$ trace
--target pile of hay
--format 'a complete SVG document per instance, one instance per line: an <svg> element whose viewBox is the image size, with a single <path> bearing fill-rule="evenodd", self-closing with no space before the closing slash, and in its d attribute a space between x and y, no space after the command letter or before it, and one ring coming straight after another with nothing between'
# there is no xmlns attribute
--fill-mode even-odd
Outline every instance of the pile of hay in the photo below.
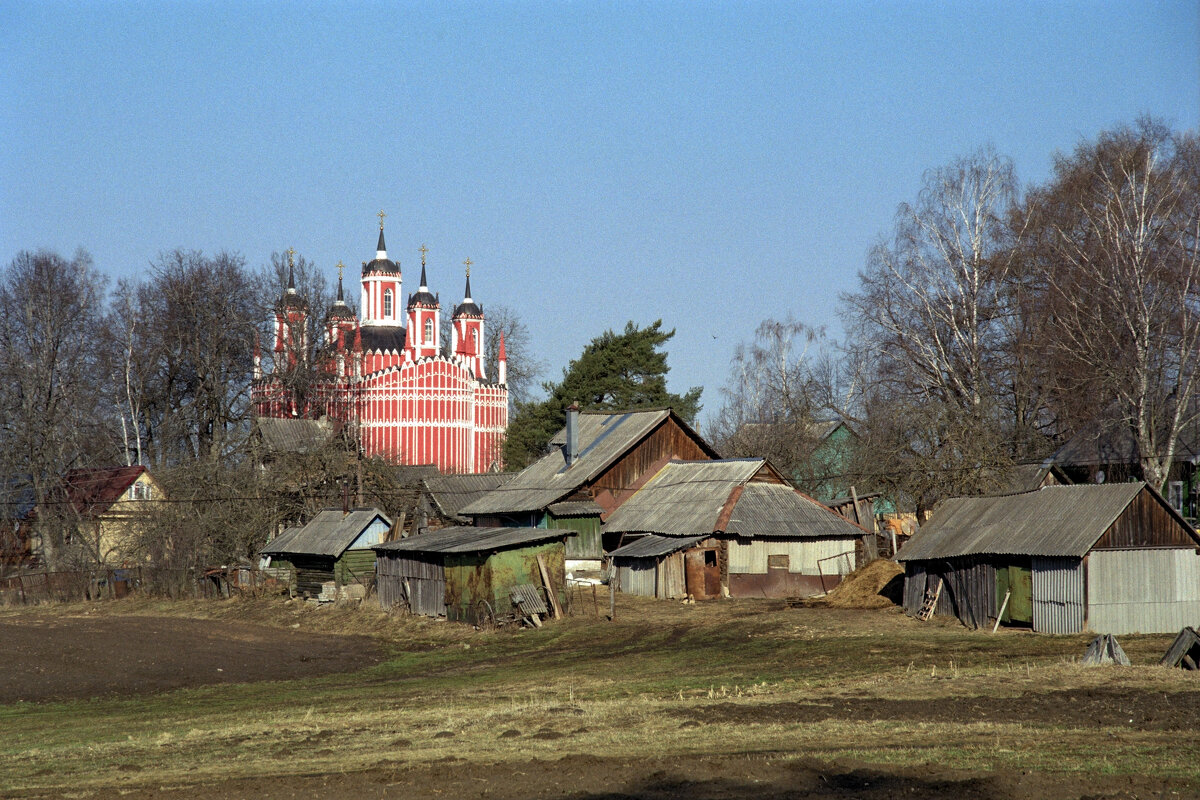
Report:
<svg viewBox="0 0 1200 800"><path fill-rule="evenodd" d="M879 559L849 574L840 584L818 601L823 605L838 608L881 608L901 604L903 588L903 567L895 562L887 559Z"/></svg>

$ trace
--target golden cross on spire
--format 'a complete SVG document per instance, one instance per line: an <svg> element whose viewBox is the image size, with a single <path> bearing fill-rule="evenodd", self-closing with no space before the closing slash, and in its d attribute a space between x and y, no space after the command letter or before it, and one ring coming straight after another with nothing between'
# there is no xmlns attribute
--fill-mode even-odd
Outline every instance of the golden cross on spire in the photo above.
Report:
<svg viewBox="0 0 1200 800"><path fill-rule="evenodd" d="M426 256L428 249L425 244L422 244L419 250L421 254L421 259L422 267L425 267L426 263Z"/></svg>
<svg viewBox="0 0 1200 800"><path fill-rule="evenodd" d="M336 266L338 271L339 282L341 282L343 277L343 272L344 266L343 261L339 260Z"/></svg>
<svg viewBox="0 0 1200 800"><path fill-rule="evenodd" d="M473 263L469 257L463 262L466 267L466 275L469 279L470 275L470 268Z"/></svg>
<svg viewBox="0 0 1200 800"><path fill-rule="evenodd" d="M289 266L294 266L293 259L296 251L291 246L287 251L289 263Z"/></svg>
<svg viewBox="0 0 1200 800"><path fill-rule="evenodd" d="M384 219L387 215L382 209L377 215L380 221L380 229L383 230L384 226Z"/></svg>

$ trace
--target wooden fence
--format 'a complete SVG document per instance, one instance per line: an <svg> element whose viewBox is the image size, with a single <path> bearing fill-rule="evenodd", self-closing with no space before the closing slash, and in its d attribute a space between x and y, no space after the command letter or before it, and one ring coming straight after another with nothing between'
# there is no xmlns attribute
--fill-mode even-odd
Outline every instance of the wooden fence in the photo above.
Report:
<svg viewBox="0 0 1200 800"><path fill-rule="evenodd" d="M0 604L28 605L50 602L70 602L118 599L136 592L144 595L174 599L224 598L241 594L262 594L286 591L286 583L280 583L273 572L244 567L201 570L169 569L153 567L134 567L130 568L101 568L71 571L25 571L0 577Z"/></svg>

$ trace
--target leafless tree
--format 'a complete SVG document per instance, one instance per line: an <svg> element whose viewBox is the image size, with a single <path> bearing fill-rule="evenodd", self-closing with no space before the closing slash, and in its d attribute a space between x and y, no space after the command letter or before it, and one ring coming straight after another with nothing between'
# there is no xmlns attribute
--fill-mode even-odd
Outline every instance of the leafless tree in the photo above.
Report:
<svg viewBox="0 0 1200 800"><path fill-rule="evenodd" d="M1128 430L1136 443L1142 477L1160 490L1167 480L1181 434L1198 419L1200 379L1196 364L1200 349L1200 144L1195 133L1174 134L1162 124L1144 120L1102 134L1093 142L1082 142L1071 155L1058 158L1052 183L1032 197L1031 213L1042 234L1045 306L1050 313L1050 369L1057 396L1068 405L1084 402L1094 419L1111 418Z"/></svg>
<svg viewBox="0 0 1200 800"><path fill-rule="evenodd" d="M54 524L53 499L60 475L67 469L89 459L91 453L105 452L105 414L100 402L102 380L95 360L99 351L103 288L87 253L80 251L70 261L49 251L21 252L0 275L0 456L9 493L30 488L37 513L36 530L46 562L54 564L62 551L67 527Z"/></svg>

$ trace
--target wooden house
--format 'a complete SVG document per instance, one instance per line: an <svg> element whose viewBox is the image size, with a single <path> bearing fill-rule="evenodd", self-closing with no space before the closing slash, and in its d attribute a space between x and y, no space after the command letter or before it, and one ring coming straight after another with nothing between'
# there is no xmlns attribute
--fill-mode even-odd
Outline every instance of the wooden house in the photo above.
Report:
<svg viewBox="0 0 1200 800"><path fill-rule="evenodd" d="M278 570L287 580L292 593L301 596L334 599L321 594L330 582L336 587L354 584L369 584L375 578L375 554L371 547L385 540L392 523L378 508L358 508L345 512L340 509L324 509L306 525L287 529L261 549L260 554L269 559L267 566Z"/></svg>
<svg viewBox="0 0 1200 800"><path fill-rule="evenodd" d="M162 489L143 465L71 470L63 476L62 489L66 501L62 506L71 517L75 530L71 537L71 544L78 547L97 563L112 565L128 564L145 559L139 544L140 525L157 509L156 502L163 499Z"/></svg>
<svg viewBox="0 0 1200 800"><path fill-rule="evenodd" d="M1073 633L1085 630L1113 634L1174 632L1200 618L1200 536L1160 494L1143 482L1116 484L1051 486L1014 495L949 499L935 507L933 519L920 528L902 548L896 559L905 565L905 611L916 615L928 597L938 596L935 613L953 615L970 627L981 627L996 619L1050 633Z"/></svg>
<svg viewBox="0 0 1200 800"><path fill-rule="evenodd" d="M541 593L545 588L541 570L543 565L560 604L565 602L565 542L574 532L563 529L456 526L401 540L378 544L374 548L377 558L377 590L381 606L386 610L403 609L411 613L477 623L490 616L502 616L512 611L511 593L517 586L533 586Z"/></svg>
<svg viewBox="0 0 1200 800"><path fill-rule="evenodd" d="M551 441L551 452L515 475L511 480L461 509L460 514L474 518L476 525L566 528L577 533L567 544L567 558L571 568L599 568L604 552L616 545L616 538L606 542L601 527L604 516L613 512L661 467L673 459L701 460L718 458L718 453L670 409L629 412L590 412L568 411L566 427Z"/></svg>
<svg viewBox="0 0 1200 800"><path fill-rule="evenodd" d="M856 566L855 547L867 531L792 488L778 471L762 459L733 459L696 462L671 461L609 517L605 524L605 537L618 537L622 545L610 553L621 592L662 598L777 597L811 595L828 591Z"/></svg>

